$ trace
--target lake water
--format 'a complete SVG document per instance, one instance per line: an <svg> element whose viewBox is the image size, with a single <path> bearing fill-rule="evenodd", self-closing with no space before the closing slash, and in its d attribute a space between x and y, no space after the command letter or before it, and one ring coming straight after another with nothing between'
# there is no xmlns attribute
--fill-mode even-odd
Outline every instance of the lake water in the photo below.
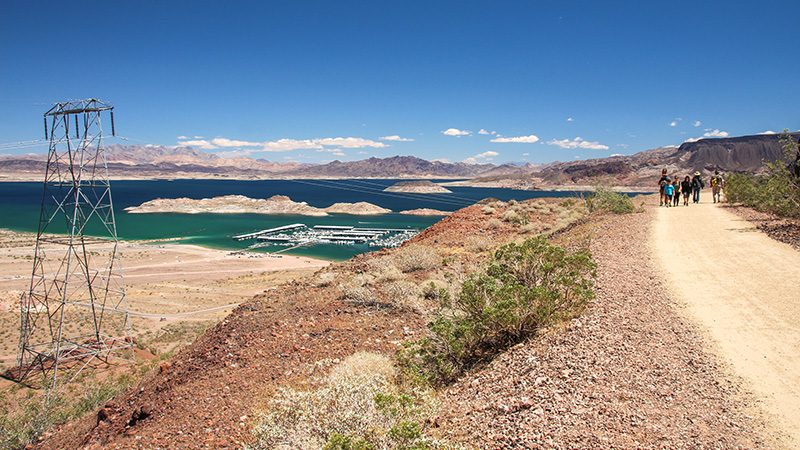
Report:
<svg viewBox="0 0 800 450"><path fill-rule="evenodd" d="M399 180L376 180L192 180L112 181L112 193L119 239L128 240L182 238L178 242L222 249L243 249L254 241L234 241L230 236L293 223L303 223L307 225L352 225L361 227L426 228L442 218L410 216L393 213L376 216L331 215L326 217L316 217L289 215L233 214L128 214L123 209L157 198L187 197L196 199L235 194L256 198L265 198L274 195L286 195L295 201L304 201L315 207L326 207L333 203L365 201L397 212L410 209L425 208L453 211L488 197L504 200L543 197L570 197L579 194L573 192L527 191L488 188L450 187L452 194L419 194L387 193L381 191ZM0 182L0 228L33 232L37 231L42 192L42 183L28 182ZM364 245L319 245L292 250L287 253L337 260L346 259L356 254L375 249Z"/></svg>

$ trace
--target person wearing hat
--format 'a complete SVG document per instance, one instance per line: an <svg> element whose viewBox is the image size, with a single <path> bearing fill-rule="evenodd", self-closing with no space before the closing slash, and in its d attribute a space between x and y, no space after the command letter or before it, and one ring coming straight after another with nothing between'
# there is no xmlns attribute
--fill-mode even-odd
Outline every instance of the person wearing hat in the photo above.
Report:
<svg viewBox="0 0 800 450"><path fill-rule="evenodd" d="M721 202L721 190L724 186L724 178L720 174L718 170L715 170L714 174L710 180L710 184L712 188L712 195L714 203Z"/></svg>
<svg viewBox="0 0 800 450"><path fill-rule="evenodd" d="M693 203L700 203L700 192L705 186L699 171L696 171L691 181L693 198Z"/></svg>

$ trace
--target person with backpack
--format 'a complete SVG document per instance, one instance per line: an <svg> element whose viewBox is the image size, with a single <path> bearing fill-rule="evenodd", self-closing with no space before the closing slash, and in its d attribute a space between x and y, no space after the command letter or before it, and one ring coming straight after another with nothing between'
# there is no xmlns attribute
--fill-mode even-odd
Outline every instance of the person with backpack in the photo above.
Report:
<svg viewBox="0 0 800 450"><path fill-rule="evenodd" d="M724 179L716 169L714 174L710 180L710 184L712 189L712 193L713 203L721 202L721 191L724 186Z"/></svg>
<svg viewBox="0 0 800 450"><path fill-rule="evenodd" d="M693 199L693 203L700 203L700 192L705 186L705 185L701 177L701 173L698 171L696 171L691 181L692 187Z"/></svg>
<svg viewBox="0 0 800 450"><path fill-rule="evenodd" d="M688 174L681 183L681 191L683 195L684 206L689 206L689 199L692 193L692 183Z"/></svg>
<svg viewBox="0 0 800 450"><path fill-rule="evenodd" d="M675 188L671 181L669 177L667 177L666 182L664 189L665 204L668 208L672 206L673 197L675 190Z"/></svg>
<svg viewBox="0 0 800 450"><path fill-rule="evenodd" d="M661 176L658 183L659 187L659 199L660 201L659 206L663 206L665 202L665 198L664 189L666 185L668 177L666 168L663 168L661 174Z"/></svg>
<svg viewBox="0 0 800 450"><path fill-rule="evenodd" d="M679 206L680 198L680 181L677 174L675 174L673 180L672 184L673 186L673 206Z"/></svg>

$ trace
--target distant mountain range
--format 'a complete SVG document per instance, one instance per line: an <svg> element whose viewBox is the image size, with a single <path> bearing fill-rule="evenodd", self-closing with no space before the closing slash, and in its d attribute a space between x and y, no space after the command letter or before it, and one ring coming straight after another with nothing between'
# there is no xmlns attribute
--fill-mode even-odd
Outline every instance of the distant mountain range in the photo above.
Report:
<svg viewBox="0 0 800 450"><path fill-rule="evenodd" d="M334 161L324 164L278 163L262 159L244 158L225 158L189 147L141 146L110 145L106 148L109 173L112 178L243 178L250 179L273 178L469 178L471 184L530 188L560 186L583 186L604 183L626 186L649 186L662 168L681 175L698 170L708 172L718 169L726 171L760 171L764 160L774 160L782 154L778 135L755 135L720 139L705 139L685 143L679 147L666 147L649 150L630 155L538 165L518 163L496 164L473 164L430 161L411 156L376 157L350 162ZM46 158L44 154L0 156L0 179L41 180Z"/></svg>

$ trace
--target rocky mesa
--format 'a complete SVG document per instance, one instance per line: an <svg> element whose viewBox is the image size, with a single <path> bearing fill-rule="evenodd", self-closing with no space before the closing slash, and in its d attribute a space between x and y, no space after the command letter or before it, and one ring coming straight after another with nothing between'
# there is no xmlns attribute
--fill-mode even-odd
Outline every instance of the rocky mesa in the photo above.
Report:
<svg viewBox="0 0 800 450"><path fill-rule="evenodd" d="M406 193L429 194L434 194L453 193L450 190L440 185L434 183L428 180L421 180L419 181L405 181L396 183L383 190L386 192Z"/></svg>
<svg viewBox="0 0 800 450"><path fill-rule="evenodd" d="M138 206L125 208L128 213L172 213L195 214L207 213L220 214L276 214L315 216L326 216L330 213L337 214L366 215L388 214L391 210L366 202L348 203L336 203L325 208L314 207L305 202L296 202L287 196L276 195L266 199L256 199L240 195L227 195L212 198L196 199L185 198L165 199L160 198L145 202Z"/></svg>

